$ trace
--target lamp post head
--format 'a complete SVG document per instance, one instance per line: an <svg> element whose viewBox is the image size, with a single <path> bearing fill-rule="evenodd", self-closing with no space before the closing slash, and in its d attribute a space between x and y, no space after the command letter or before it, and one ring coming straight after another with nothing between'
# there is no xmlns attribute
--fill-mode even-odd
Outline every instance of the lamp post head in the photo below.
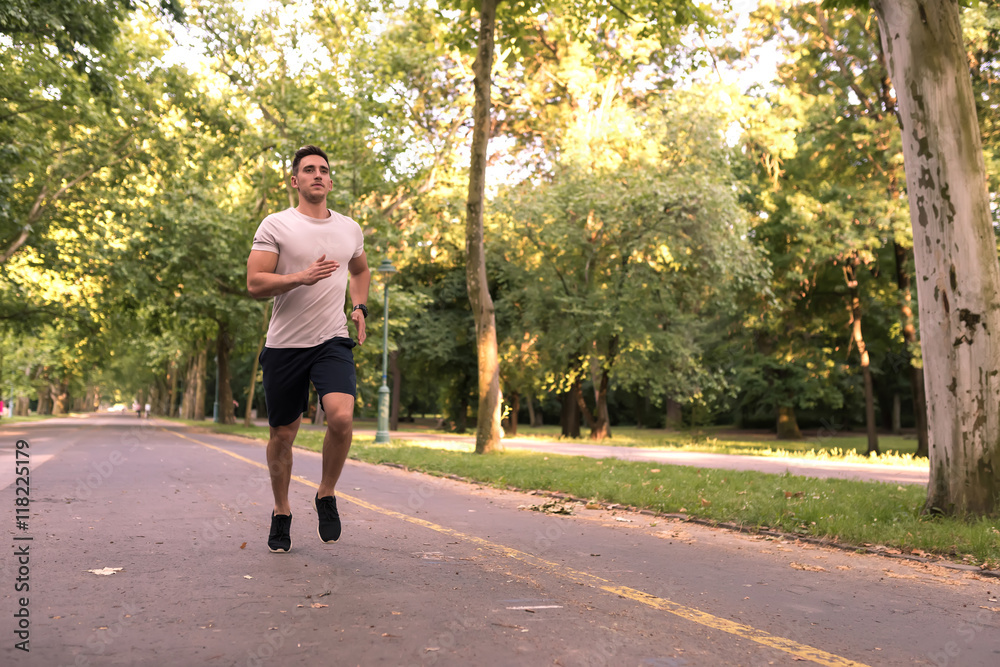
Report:
<svg viewBox="0 0 1000 667"><path fill-rule="evenodd" d="M384 280L388 282L397 271L396 267L391 262L388 258L383 258L376 270L383 275Z"/></svg>

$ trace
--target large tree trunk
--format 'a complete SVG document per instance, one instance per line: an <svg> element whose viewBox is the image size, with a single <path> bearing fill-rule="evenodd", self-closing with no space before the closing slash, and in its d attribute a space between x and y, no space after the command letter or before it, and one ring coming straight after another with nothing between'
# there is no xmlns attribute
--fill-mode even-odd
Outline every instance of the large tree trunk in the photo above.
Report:
<svg viewBox="0 0 1000 667"><path fill-rule="evenodd" d="M919 341L913 316L912 304L911 278L907 269L909 256L907 249L894 240L893 245L897 286L900 294L900 322L903 336L906 347L905 358L908 368L918 445L915 456L928 457L927 415L923 370L915 366L912 352ZM880 45L879 58L883 68L880 94L884 111L895 116L902 130L902 123L896 94L889 73L889 66L885 57L884 47ZM899 181L900 170L894 166L890 166L888 174L888 197L892 208L901 198L901 189ZM898 428L894 423L893 432L897 432Z"/></svg>
<svg viewBox="0 0 1000 667"><path fill-rule="evenodd" d="M163 414L168 417L172 417L175 415L174 408L176 401L177 390L179 370L177 362L177 357L180 352L176 352L174 357L170 361L168 365L168 375L167 379L168 389L164 407Z"/></svg>
<svg viewBox="0 0 1000 667"><path fill-rule="evenodd" d="M777 439L794 440L801 439L802 435L796 419L795 411L793 406L778 406L777 429Z"/></svg>
<svg viewBox="0 0 1000 667"><path fill-rule="evenodd" d="M853 256L844 266L844 273L850 296L850 304L849 309L852 340L859 352L864 385L865 405L865 418L867 437L867 454L879 454L877 426L875 419L874 399L874 389L870 365L870 360L862 329L862 313L858 288L857 270L860 262L856 252Z"/></svg>
<svg viewBox="0 0 1000 667"><path fill-rule="evenodd" d="M466 267L467 288L476 326L477 344L479 400L476 437L476 453L483 453L502 449L500 424L501 412L498 353L494 305L489 292L485 260L483 214L488 142L491 122L491 75L494 47L494 29L497 0L482 0L477 54L473 67L475 79L474 125L472 142L467 206L466 235L467 262Z"/></svg>
<svg viewBox="0 0 1000 667"><path fill-rule="evenodd" d="M1000 488L1000 272L991 220L982 151L957 3L910 0L872 0L899 105L913 234L929 433L930 473L926 510L960 514L995 514Z"/></svg>
<svg viewBox="0 0 1000 667"><path fill-rule="evenodd" d="M581 414L579 407L579 401L581 393L579 380L576 380L572 385L567 393L561 395L562 408L560 417L561 433L563 437L579 438L581 434L580 423Z"/></svg>
<svg viewBox="0 0 1000 667"><path fill-rule="evenodd" d="M595 389L595 418L591 428L590 439L599 441L611 437L610 418L607 405L607 401L609 378L607 369L602 369L600 374L599 383Z"/></svg>
<svg viewBox="0 0 1000 667"><path fill-rule="evenodd" d="M507 434L511 436L517 436L518 419L518 415L520 408L520 394L517 392L513 392L510 396L510 404L509 427L507 430Z"/></svg>
<svg viewBox="0 0 1000 667"><path fill-rule="evenodd" d="M683 418L682 407L680 403L669 397L665 399L665 407L666 411L665 420L665 428L669 430L676 430L682 428L683 424Z"/></svg>
<svg viewBox="0 0 1000 667"><path fill-rule="evenodd" d="M235 415L231 383L230 360L230 354L233 346L233 342L227 322L219 321L216 341L217 369L217 391L219 403L219 422L225 424L235 424Z"/></svg>
<svg viewBox="0 0 1000 667"><path fill-rule="evenodd" d="M206 415L205 408L206 388L205 383L205 379L207 363L207 347L202 343L196 357L195 362L193 384L193 410L192 419L199 421L203 421Z"/></svg>
<svg viewBox="0 0 1000 667"><path fill-rule="evenodd" d="M64 379L58 383L50 385L50 391L52 398L52 410L51 414L56 415L66 414L70 411L71 399L69 393L69 383L68 379Z"/></svg>
<svg viewBox="0 0 1000 667"><path fill-rule="evenodd" d="M51 386L47 384L45 386L38 389L38 398L36 410L36 415L48 415L52 414L53 404Z"/></svg>
<svg viewBox="0 0 1000 667"><path fill-rule="evenodd" d="M181 418L190 420L194 418L194 406L196 387L196 383L195 378L197 362L197 353L189 358L186 365L184 387L181 400L180 413Z"/></svg>

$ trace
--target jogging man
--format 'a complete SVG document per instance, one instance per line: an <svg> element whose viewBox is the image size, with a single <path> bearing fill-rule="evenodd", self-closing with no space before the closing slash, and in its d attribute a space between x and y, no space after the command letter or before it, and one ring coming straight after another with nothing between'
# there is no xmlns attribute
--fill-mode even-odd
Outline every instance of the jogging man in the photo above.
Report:
<svg viewBox="0 0 1000 667"><path fill-rule="evenodd" d="M370 274L364 249L362 228L354 221L327 208L326 201L332 185L327 155L314 145L298 149L293 160L290 185L300 193L298 206L266 217L256 232L247 265L247 284L250 295L258 299L275 297L266 344L260 356L270 432L266 453L274 499L268 547L274 553L287 553L291 547L290 529L292 514L288 496L292 466L292 445L309 402L309 382L315 386L328 420L322 456L322 478L314 502L318 515L318 535L325 544L338 541L342 531L334 491L351 445L356 384L354 360L344 308L350 274L351 316L357 330L357 345L364 342Z"/></svg>

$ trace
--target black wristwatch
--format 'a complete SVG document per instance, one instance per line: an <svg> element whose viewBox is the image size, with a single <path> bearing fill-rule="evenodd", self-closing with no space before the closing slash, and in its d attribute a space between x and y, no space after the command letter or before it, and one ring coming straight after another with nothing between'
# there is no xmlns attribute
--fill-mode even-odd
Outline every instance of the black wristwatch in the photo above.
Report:
<svg viewBox="0 0 1000 667"><path fill-rule="evenodd" d="M361 310L362 314L366 319L368 316L368 310L366 304L357 304L352 308L352 312L356 310Z"/></svg>

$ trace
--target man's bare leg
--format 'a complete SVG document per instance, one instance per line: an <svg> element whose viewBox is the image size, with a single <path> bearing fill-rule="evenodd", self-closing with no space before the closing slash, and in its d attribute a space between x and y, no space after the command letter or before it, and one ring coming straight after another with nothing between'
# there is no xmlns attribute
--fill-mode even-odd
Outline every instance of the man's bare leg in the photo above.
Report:
<svg viewBox="0 0 1000 667"><path fill-rule="evenodd" d="M294 422L288 425L270 428L270 436L266 450L266 455L274 500L274 515L292 515L288 497L292 467L292 446L301 422L301 417Z"/></svg>
<svg viewBox="0 0 1000 667"><path fill-rule="evenodd" d="M334 495L334 490L342 471L352 443L353 427L353 414L355 399L350 394L338 393L327 393L322 399L327 422L327 429L324 439L322 462L322 476L317 495L321 498Z"/></svg>

